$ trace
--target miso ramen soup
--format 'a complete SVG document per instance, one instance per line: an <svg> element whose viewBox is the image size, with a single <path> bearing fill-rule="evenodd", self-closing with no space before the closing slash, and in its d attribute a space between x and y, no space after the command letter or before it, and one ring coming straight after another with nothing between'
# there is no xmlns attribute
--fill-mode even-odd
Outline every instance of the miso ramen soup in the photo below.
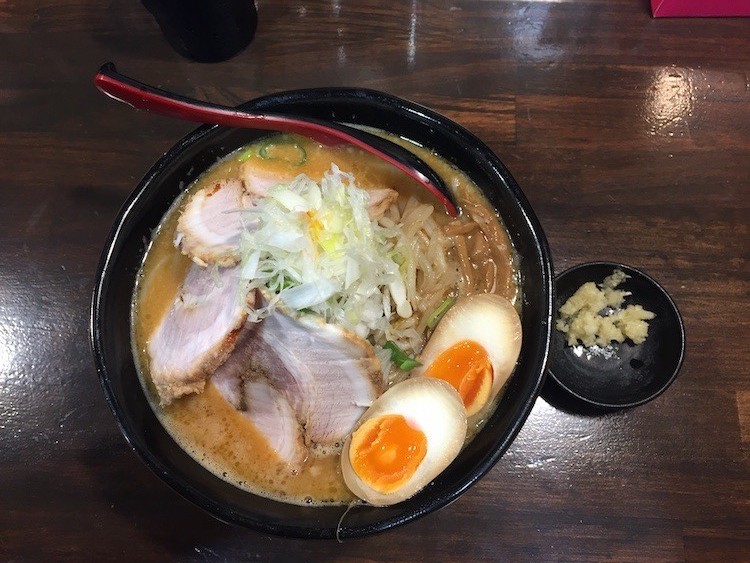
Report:
<svg viewBox="0 0 750 563"><path fill-rule="evenodd" d="M296 504L345 504L356 499L342 472L342 455L359 471L365 461L346 447L371 406L387 390L395 397L403 382L417 378L445 380L453 401L463 401L461 443L468 442L496 407L515 363L520 345L520 321L506 338L502 322L495 328L494 307L517 320L521 289L515 253L504 224L468 177L433 152L390 136L420 157L442 176L455 195L462 213L451 218L430 193L395 168L358 149L343 146L327 147L304 137L277 134L238 149L208 169L178 197L153 234L135 285L132 308L132 341L139 374L155 414L173 438L198 462L222 479L253 493ZM373 477L375 490L395 491L407 477L394 478ZM441 447L428 432L422 439L424 463L431 463L433 449ZM466 373L457 373L455 365L466 365ZM406 406L412 398L397 397ZM484 302L476 296L496 296Z"/></svg>

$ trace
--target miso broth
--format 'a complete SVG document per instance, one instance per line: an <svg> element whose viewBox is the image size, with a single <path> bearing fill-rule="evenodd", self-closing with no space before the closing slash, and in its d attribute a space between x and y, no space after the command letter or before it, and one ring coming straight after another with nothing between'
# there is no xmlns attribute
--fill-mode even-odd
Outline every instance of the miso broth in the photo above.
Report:
<svg viewBox="0 0 750 563"><path fill-rule="evenodd" d="M140 377L155 413L168 432L193 458L219 477L245 490L268 497L297 504L345 504L355 500L342 479L338 452L322 456L313 449L301 467L292 468L281 460L251 422L224 399L213 385L208 384L202 393L185 396L166 406L161 406L150 379L147 343L173 302L191 264L190 259L180 253L173 243L179 214L190 196L222 179L237 177L242 163L249 156L258 159L258 165L284 183L301 173L318 180L334 164L353 175L360 187L388 187L399 191L398 205L403 206L409 196L437 206L433 215L442 228L459 233L462 238L459 261L468 259L470 271L456 274L465 287L469 276L476 287L487 287L511 300L518 309L520 287L514 252L505 228L478 189L466 175L432 152L399 139L392 139L405 145L435 169L453 190L464 211L464 218L457 221L447 215L423 188L397 170L370 155L352 147L324 147L309 139L295 137L280 150L272 137L236 150L206 171L178 198L162 220L150 243L137 279L132 306L132 343ZM493 231L490 236L483 231L461 232L461 223L470 212L483 214L485 228ZM474 434L483 425L481 420L469 433ZM259 149L264 147L264 158L258 158Z"/></svg>

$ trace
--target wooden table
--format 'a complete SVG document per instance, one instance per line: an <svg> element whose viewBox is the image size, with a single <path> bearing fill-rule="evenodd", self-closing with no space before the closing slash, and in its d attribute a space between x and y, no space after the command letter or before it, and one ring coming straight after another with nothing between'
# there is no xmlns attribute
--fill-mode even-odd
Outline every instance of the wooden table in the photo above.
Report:
<svg viewBox="0 0 750 563"><path fill-rule="evenodd" d="M644 0L399 2L353 1L259 2L260 25L252 45L232 60L217 64L188 63L169 48L149 14L134 0L47 2L0 2L0 264L0 560L103 560L497 561L750 561L750 338L747 261L750 184L750 20L652 20ZM489 475L448 508L390 533L345 543L280 539L225 525L181 498L147 469L126 444L99 388L88 344L89 301L96 265L107 233L123 200L154 161L192 126L132 111L99 95L90 84L96 68L108 59L138 78L186 94L232 104L278 90L315 86L348 85L376 88L429 105L468 127L495 150L519 181L545 228L558 272L581 261L616 260L644 269L666 286L681 310L689 344L681 375L667 393L645 406L602 416L581 416L556 409L541 397L514 444Z"/></svg>

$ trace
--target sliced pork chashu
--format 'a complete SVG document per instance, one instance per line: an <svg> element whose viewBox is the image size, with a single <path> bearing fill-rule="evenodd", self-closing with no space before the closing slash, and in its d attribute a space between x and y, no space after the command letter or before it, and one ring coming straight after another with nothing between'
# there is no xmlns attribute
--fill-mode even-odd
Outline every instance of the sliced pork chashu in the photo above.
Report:
<svg viewBox="0 0 750 563"><path fill-rule="evenodd" d="M199 190L189 198L179 217L175 237L175 245L184 254L201 266L211 265L230 266L237 264L241 259L239 248L243 229L249 227L243 223L242 210L251 207L254 201L266 195L269 188L279 182L278 178L246 162L240 168L242 178L221 180L212 186Z"/></svg>
<svg viewBox="0 0 750 563"><path fill-rule="evenodd" d="M227 358L233 349L241 327L245 324L247 313L243 295L239 292L239 267L213 270L192 265L173 303L147 344L150 374L162 404L168 404L178 397L203 390L206 380Z"/></svg>
<svg viewBox="0 0 750 563"><path fill-rule="evenodd" d="M230 375L225 370L211 378L211 383L217 388L224 398L253 423L257 430L263 435L282 461L292 465L300 465L305 459L308 453L303 440L301 427L295 416L294 412L283 394L265 378L249 379Z"/></svg>
<svg viewBox="0 0 750 563"><path fill-rule="evenodd" d="M253 348L248 344L248 340L259 325L254 323L246 323L239 337L234 351L223 365L217 369L210 381L230 404L248 418L265 438L282 461L292 465L300 465L309 453L304 443L301 426L285 395L265 377L256 373L251 368Z"/></svg>
<svg viewBox="0 0 750 563"><path fill-rule="evenodd" d="M182 211L178 221L175 238L175 244L181 251L199 265L210 265L231 266L239 262L239 244L243 227L241 212L244 205L243 198L245 194L242 182L236 179L219 181L212 186L198 191L192 195Z"/></svg>
<svg viewBox="0 0 750 563"><path fill-rule="evenodd" d="M245 191L249 198L245 200L246 205L250 203L255 199L265 197L271 187L280 184L289 184L297 175L289 170L284 173L274 170L269 170L262 166L259 166L257 160L251 159L240 164L240 177Z"/></svg>
<svg viewBox="0 0 750 563"><path fill-rule="evenodd" d="M264 378L259 378L252 380L246 380L243 387L247 408L246 413L258 429L267 439L269 443L283 461L293 465L299 465L305 460L308 454L303 438L301 427L295 417L295 413L282 392Z"/></svg>
<svg viewBox="0 0 750 563"><path fill-rule="evenodd" d="M327 445L343 441L367 408L383 392L381 366L370 343L335 325L328 324L312 314L294 318L277 308L252 331L244 344L251 349L251 367L256 373L264 374L273 386L283 393L303 428L306 442Z"/></svg>

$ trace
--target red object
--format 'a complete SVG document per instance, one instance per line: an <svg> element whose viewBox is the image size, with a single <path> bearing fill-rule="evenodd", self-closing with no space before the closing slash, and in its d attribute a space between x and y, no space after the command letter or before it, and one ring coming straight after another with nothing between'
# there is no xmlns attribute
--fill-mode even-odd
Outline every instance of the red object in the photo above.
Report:
<svg viewBox="0 0 750 563"><path fill-rule="evenodd" d="M742 16L750 16L750 0L651 0L652 12L654 18L665 17L719 17Z"/></svg>
<svg viewBox="0 0 750 563"><path fill-rule="evenodd" d="M372 135L369 143L355 136L368 134L342 125L320 123L312 119L303 119L283 115L261 114L249 114L237 109L195 100L167 92L139 82L118 73L111 62L102 66L94 78L94 84L103 93L136 109L141 109L176 118L201 123L216 124L221 126L256 129L266 129L303 135L328 145L343 142L357 147L389 163L421 184L440 200L451 217L458 217L458 210L445 183L423 162L403 149L398 152L409 155L408 160L400 158L373 145L379 138ZM421 170L414 166L414 161L420 161ZM401 148L396 144L392 150Z"/></svg>

